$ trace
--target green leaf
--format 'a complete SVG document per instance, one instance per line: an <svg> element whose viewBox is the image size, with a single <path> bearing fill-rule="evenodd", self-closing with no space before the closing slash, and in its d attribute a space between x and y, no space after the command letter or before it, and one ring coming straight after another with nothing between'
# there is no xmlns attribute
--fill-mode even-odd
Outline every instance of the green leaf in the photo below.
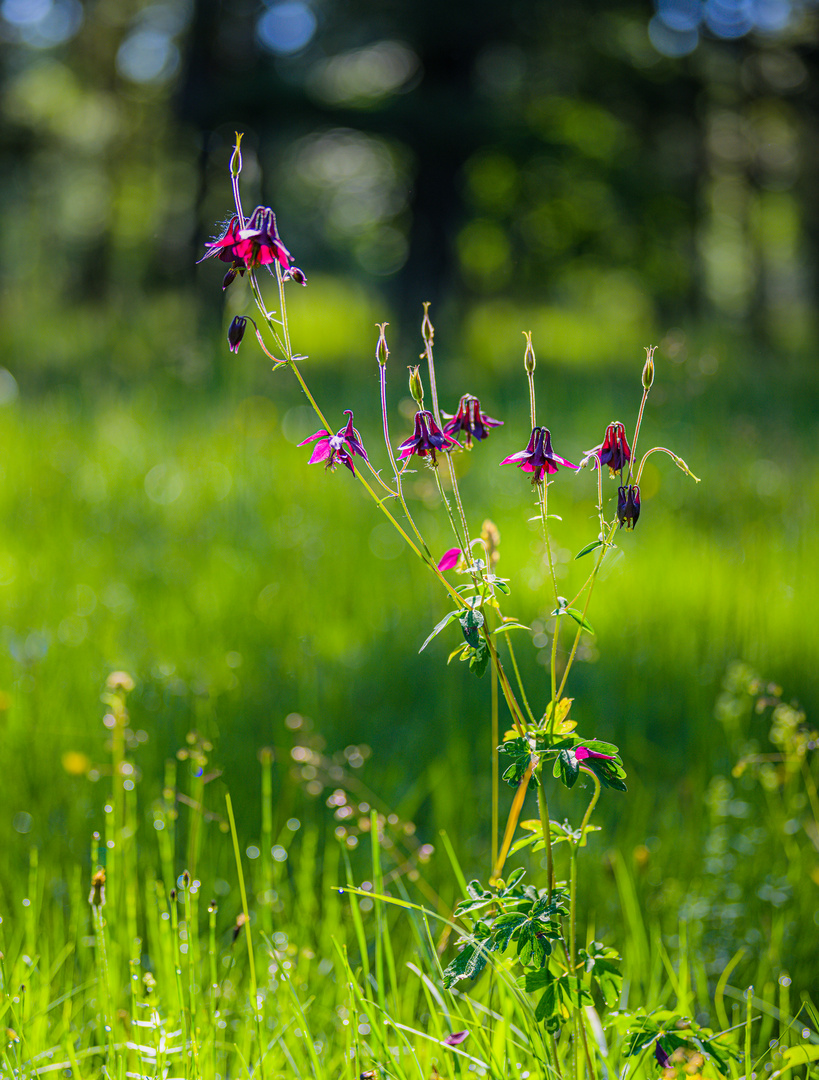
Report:
<svg viewBox="0 0 819 1080"><path fill-rule="evenodd" d="M553 979L550 984L546 986L544 992L539 1001L535 1011L535 1019L540 1022L547 1021L555 1015L557 1010L557 989L555 981Z"/></svg>
<svg viewBox="0 0 819 1080"><path fill-rule="evenodd" d="M511 892L518 883L525 875L526 871L523 867L517 867L510 875L505 886L501 891L501 895L506 896Z"/></svg>
<svg viewBox="0 0 819 1080"><path fill-rule="evenodd" d="M535 992L554 983L554 977L547 967L536 971L527 971L522 977L518 979L518 985L522 986L527 992Z"/></svg>
<svg viewBox="0 0 819 1080"><path fill-rule="evenodd" d="M480 638L479 631L484 624L484 617L480 611L471 609L458 616L464 637L468 644L477 649L480 642Z"/></svg>
<svg viewBox="0 0 819 1080"><path fill-rule="evenodd" d="M598 539L588 544L575 555L575 560L579 559L588 554L603 544L602 540Z"/></svg>
<svg viewBox="0 0 819 1080"><path fill-rule="evenodd" d="M565 976L557 980L559 990L562 997L576 1008L580 1008L586 1005L593 1005L593 998L588 988L575 976Z"/></svg>
<svg viewBox="0 0 819 1080"><path fill-rule="evenodd" d="M565 608L565 612L570 615L573 620L580 625L582 629L593 635L596 633L588 621L578 609L568 607Z"/></svg>
<svg viewBox="0 0 819 1080"><path fill-rule="evenodd" d="M530 627L518 622L509 622L497 628L491 632L494 635L502 634L509 630L520 629L530 630Z"/></svg>
<svg viewBox="0 0 819 1080"><path fill-rule="evenodd" d="M489 650L485 642L479 642L479 647L473 649L469 659L469 668L479 678L483 676L486 670L489 660Z"/></svg>
<svg viewBox="0 0 819 1080"><path fill-rule="evenodd" d="M455 610L450 612L436 625L419 650L419 653L423 651L432 639L446 627L452 619L459 616L459 611Z"/></svg>
<svg viewBox="0 0 819 1080"><path fill-rule="evenodd" d="M502 779L512 787L517 788L520 784L529 767L531 760L531 751L528 741L520 736L502 744L498 749L499 753L507 756L512 759L511 763L502 774Z"/></svg>
<svg viewBox="0 0 819 1080"><path fill-rule="evenodd" d="M553 769L553 775L563 783L566 787L570 789L574 786L579 774L579 764L573 750L569 749L561 749L557 755Z"/></svg>

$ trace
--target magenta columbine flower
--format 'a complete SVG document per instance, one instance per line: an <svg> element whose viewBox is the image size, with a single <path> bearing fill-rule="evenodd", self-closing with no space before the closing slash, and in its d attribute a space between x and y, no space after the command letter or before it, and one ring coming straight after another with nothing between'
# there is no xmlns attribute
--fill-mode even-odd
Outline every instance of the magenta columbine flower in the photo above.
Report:
<svg viewBox="0 0 819 1080"><path fill-rule="evenodd" d="M245 332L246 326L248 319L244 316L236 316L232 321L228 330L227 338L231 352L237 353Z"/></svg>
<svg viewBox="0 0 819 1080"><path fill-rule="evenodd" d="M226 275L223 284L223 290L233 281L237 273L242 275L246 271L278 262L282 268L285 279L294 280L301 284L306 284L306 277L300 269L292 264L292 257L282 242L278 234L274 212L269 208L258 206L242 228L237 214L231 218L223 235L207 245L206 251L200 262L215 256L221 260L230 263L230 269Z"/></svg>
<svg viewBox="0 0 819 1080"><path fill-rule="evenodd" d="M481 442L488 434L487 429L503 425L503 422L489 417L481 411L479 399L469 393L461 397L457 411L455 415L444 414L447 418L447 422L443 428L444 433L451 436L455 436L462 430L465 434L465 446L471 449L473 437Z"/></svg>
<svg viewBox="0 0 819 1080"><path fill-rule="evenodd" d="M626 437L624 425L620 422L613 422L607 427L603 443L589 451L584 459L583 465L592 457L596 457L600 467L608 465L611 478L617 473L621 473L631 459L631 452Z"/></svg>
<svg viewBox="0 0 819 1080"><path fill-rule="evenodd" d="M353 426L353 411L345 410L348 420L346 427L341 429L333 436L323 428L297 445L302 446L319 439L309 460L309 464L326 461L326 469L333 471L340 461L355 475L355 470L351 455L356 454L369 461L362 443L360 434Z"/></svg>
<svg viewBox="0 0 819 1080"><path fill-rule="evenodd" d="M574 754L577 760L597 759L600 760L615 760L615 755L609 755L594 751L582 745L574 747Z"/></svg>
<svg viewBox="0 0 819 1080"><path fill-rule="evenodd" d="M640 514L640 493L638 485L630 485L626 487L620 486L618 492L617 517L621 528L625 524L627 529L634 529Z"/></svg>
<svg viewBox="0 0 819 1080"><path fill-rule="evenodd" d="M533 474L532 483L537 483L541 481L545 473L552 474L556 473L558 464L574 470L580 469L553 451L551 443L551 438L549 429L534 427L526 449L504 459L500 464L513 463L523 470Z"/></svg>
<svg viewBox="0 0 819 1080"><path fill-rule="evenodd" d="M270 208L259 206L254 210L245 227L238 231L238 241L234 248L235 256L244 261L245 265L250 269L278 262L284 271L289 271L291 266L291 256L278 235L275 214Z"/></svg>
<svg viewBox="0 0 819 1080"><path fill-rule="evenodd" d="M439 429L430 411L420 409L415 416L415 424L413 436L399 445L399 457L403 458L416 454L421 457L431 456L434 465L436 462L435 451L447 451L460 445L454 438Z"/></svg>

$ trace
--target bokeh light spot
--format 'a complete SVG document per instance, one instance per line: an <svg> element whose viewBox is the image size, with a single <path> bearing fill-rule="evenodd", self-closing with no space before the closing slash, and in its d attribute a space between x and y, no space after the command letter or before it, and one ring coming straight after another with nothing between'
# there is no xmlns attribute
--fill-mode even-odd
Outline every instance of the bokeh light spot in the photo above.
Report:
<svg viewBox="0 0 819 1080"><path fill-rule="evenodd" d="M118 50L116 61L119 73L130 81L140 83L164 81L171 77L176 71L179 65L179 50L167 34L155 29L137 30L126 38Z"/></svg>
<svg viewBox="0 0 819 1080"><path fill-rule="evenodd" d="M285 0L270 7L260 18L257 24L257 37L264 47L275 54L285 56L294 54L304 48L312 38L317 26L316 17L308 5L298 0Z"/></svg>
<svg viewBox="0 0 819 1080"><path fill-rule="evenodd" d="M697 29L684 31L674 29L668 25L662 16L656 15L650 20L648 28L649 37L655 49L663 55L672 58L678 58L691 54L696 48L699 41L699 33Z"/></svg>

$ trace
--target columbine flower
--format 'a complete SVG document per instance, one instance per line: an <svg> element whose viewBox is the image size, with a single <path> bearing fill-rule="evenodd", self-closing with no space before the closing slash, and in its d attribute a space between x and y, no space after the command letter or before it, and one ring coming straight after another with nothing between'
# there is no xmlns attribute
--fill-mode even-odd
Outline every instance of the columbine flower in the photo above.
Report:
<svg viewBox="0 0 819 1080"><path fill-rule="evenodd" d="M626 487L620 486L618 490L617 517L621 528L625 524L628 529L634 529L640 514L640 493L638 485L630 485Z"/></svg>
<svg viewBox="0 0 819 1080"><path fill-rule="evenodd" d="M346 427L341 429L333 436L327 430L321 429L297 445L301 446L319 439L308 463L315 463L326 460L326 468L332 471L340 461L355 475L355 470L351 455L356 454L369 461L362 443L360 434L353 426L353 411L345 410L348 420Z"/></svg>
<svg viewBox="0 0 819 1080"><path fill-rule="evenodd" d="M631 452L626 437L624 425L620 422L613 422L607 427L603 443L587 452L581 464L581 468L594 457L601 466L608 464L611 478L622 471L631 459Z"/></svg>
<svg viewBox="0 0 819 1080"><path fill-rule="evenodd" d="M500 464L513 463L524 471L533 473L532 484L536 483L541 481L545 473L551 474L556 473L558 464L574 470L580 469L553 451L551 443L551 437L548 429L535 427L532 432L527 448L504 459Z"/></svg>
<svg viewBox="0 0 819 1080"><path fill-rule="evenodd" d="M236 257L241 258L249 269L278 262L284 271L290 271L292 259L289 252L283 244L278 234L275 215L270 208L259 206L254 211L244 227L238 231L238 241L234 249Z"/></svg>
<svg viewBox="0 0 819 1080"><path fill-rule="evenodd" d="M400 444L398 448L400 457L404 458L416 454L421 457L431 456L434 465L436 462L435 451L446 451L461 444L439 429L431 413L426 410L419 410L415 416L415 424L413 436Z"/></svg>
<svg viewBox="0 0 819 1080"><path fill-rule="evenodd" d="M227 335L230 351L237 353L245 332L247 321L247 317L243 316L236 316L231 323Z"/></svg>
<svg viewBox="0 0 819 1080"><path fill-rule="evenodd" d="M231 218L223 235L208 244L205 254L199 262L214 256L232 265L223 282L223 289L227 288L237 274L276 262L281 266L286 280L294 280L301 284L306 284L306 277L300 269L292 264L292 258L278 235L275 216L270 208L258 206L242 228L237 214Z"/></svg>
<svg viewBox="0 0 819 1080"><path fill-rule="evenodd" d="M445 414L448 422L444 425L443 432L454 437L458 432L463 431L466 437L466 447L471 449L473 437L481 442L488 434L487 429L503 425L502 421L496 420L481 412L479 399L467 393L460 400L457 412L452 416Z"/></svg>
<svg viewBox="0 0 819 1080"><path fill-rule="evenodd" d="M574 753L577 760L597 759L600 760L614 760L616 755L608 755L594 751L585 746L579 745L574 748Z"/></svg>

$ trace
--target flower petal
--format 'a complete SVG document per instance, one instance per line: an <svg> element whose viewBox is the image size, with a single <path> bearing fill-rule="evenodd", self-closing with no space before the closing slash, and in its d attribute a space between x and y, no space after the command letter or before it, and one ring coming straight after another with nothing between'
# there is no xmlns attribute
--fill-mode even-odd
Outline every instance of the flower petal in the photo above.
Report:
<svg viewBox="0 0 819 1080"><path fill-rule="evenodd" d="M468 1030L467 1031L454 1032L443 1040L444 1044L451 1046L455 1046L460 1044L465 1041L469 1034Z"/></svg>
<svg viewBox="0 0 819 1080"><path fill-rule="evenodd" d="M314 434L310 436L298 444L296 445L301 446L306 445L306 444L319 438L329 438L329 432L323 429L321 429Z"/></svg>
<svg viewBox="0 0 819 1080"><path fill-rule="evenodd" d="M438 570L444 572L454 568L457 564L462 553L460 548L451 548L442 557L438 564Z"/></svg>

